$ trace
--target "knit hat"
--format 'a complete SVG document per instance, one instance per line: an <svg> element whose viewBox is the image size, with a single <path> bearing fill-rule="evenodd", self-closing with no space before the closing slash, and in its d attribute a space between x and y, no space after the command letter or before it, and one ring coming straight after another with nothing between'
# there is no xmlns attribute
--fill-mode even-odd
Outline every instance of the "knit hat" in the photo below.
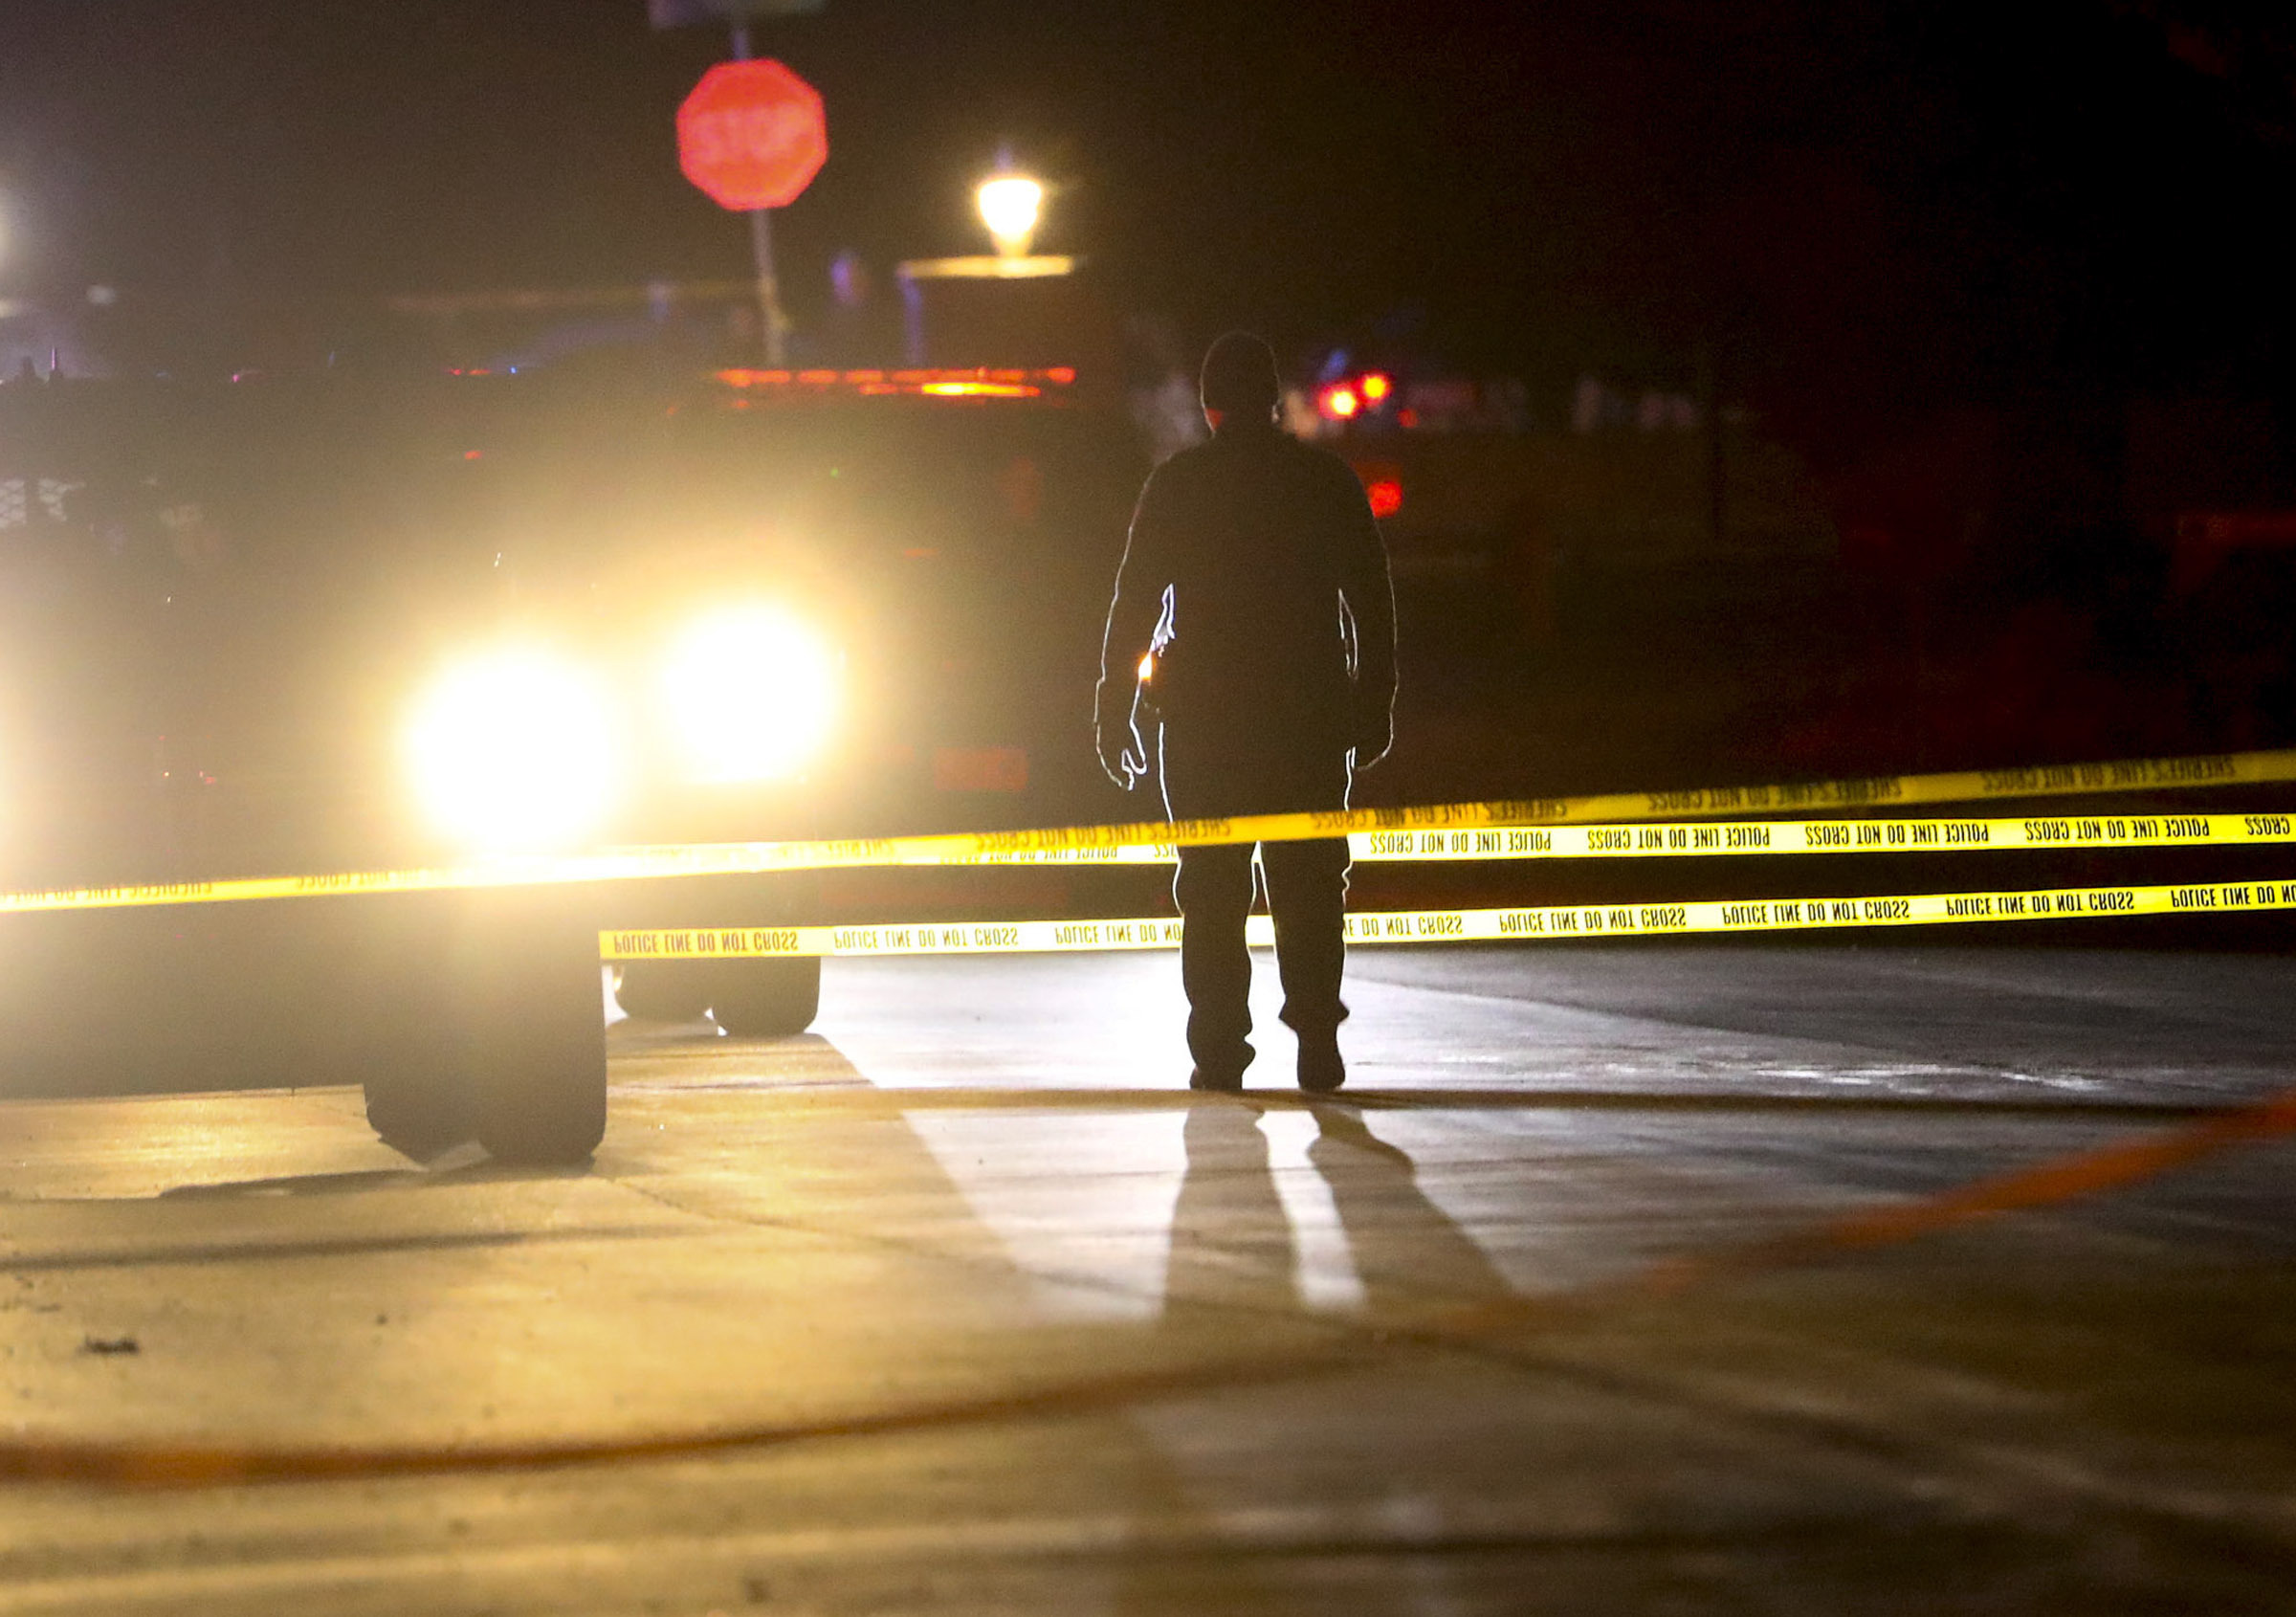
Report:
<svg viewBox="0 0 2296 1617"><path fill-rule="evenodd" d="M1203 409L1243 417L1264 417L1272 411L1281 391L1273 351L1264 340L1247 332L1232 331L1218 338L1207 350L1201 372L1200 394Z"/></svg>

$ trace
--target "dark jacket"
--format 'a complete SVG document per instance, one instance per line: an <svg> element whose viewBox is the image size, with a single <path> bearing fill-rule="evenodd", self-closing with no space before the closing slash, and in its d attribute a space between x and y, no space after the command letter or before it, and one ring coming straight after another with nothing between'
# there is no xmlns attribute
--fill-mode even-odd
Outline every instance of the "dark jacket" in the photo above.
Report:
<svg viewBox="0 0 2296 1617"><path fill-rule="evenodd" d="M1130 684L1137 658L1154 644L1159 653L1150 694L1170 725L1248 746L1352 745L1369 716L1387 714L1396 687L1393 596L1384 546L1360 484L1345 462L1273 427L1231 426L1161 464L1145 482L1136 510L1104 635L1103 678L1112 688Z"/></svg>

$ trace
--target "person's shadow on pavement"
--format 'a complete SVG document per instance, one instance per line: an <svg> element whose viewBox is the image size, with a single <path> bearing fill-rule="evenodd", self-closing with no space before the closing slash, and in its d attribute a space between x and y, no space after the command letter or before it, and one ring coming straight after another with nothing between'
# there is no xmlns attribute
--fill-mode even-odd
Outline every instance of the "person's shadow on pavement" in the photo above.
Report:
<svg viewBox="0 0 2296 1617"><path fill-rule="evenodd" d="M1213 1302L1286 1313L1296 1309L1292 1229L1272 1177L1268 1139L1258 1125L1261 1108L1249 1102L1222 1099L1192 1104L1183 1124L1186 1168L1174 1210L1165 1288L1168 1304Z"/></svg>
<svg viewBox="0 0 2296 1617"><path fill-rule="evenodd" d="M1187 1165L1175 1208L1165 1289L1168 1303L1205 1302L1286 1312L1300 1310L1297 1246L1290 1216L1279 1195L1259 1103L1224 1098L1192 1105L1182 1130ZM1370 1133L1358 1108L1338 1101L1313 1104L1318 1131L1307 1158L1328 1189L1371 1315L1393 1314L1506 1296L1509 1283L1472 1239L1423 1192L1411 1156Z"/></svg>
<svg viewBox="0 0 2296 1617"><path fill-rule="evenodd" d="M1372 1135L1359 1110L1344 1103L1325 1102L1314 1106L1319 1136L1308 1148L1308 1158L1329 1188L1365 1293L1366 1310L1376 1315L1504 1296L1511 1287L1474 1240L1420 1188L1417 1164L1405 1151Z"/></svg>

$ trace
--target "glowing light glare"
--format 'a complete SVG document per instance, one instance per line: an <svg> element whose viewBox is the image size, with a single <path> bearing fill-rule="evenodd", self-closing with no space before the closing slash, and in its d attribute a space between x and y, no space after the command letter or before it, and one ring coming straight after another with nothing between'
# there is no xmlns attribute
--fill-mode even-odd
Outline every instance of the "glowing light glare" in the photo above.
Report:
<svg viewBox="0 0 2296 1617"><path fill-rule="evenodd" d="M943 397L977 397L1027 398L1040 396L1041 388L1023 384L968 381L940 381L922 384L918 390L925 395Z"/></svg>
<svg viewBox="0 0 2296 1617"><path fill-rule="evenodd" d="M663 668L662 688L668 723L689 775L696 780L722 782L769 780L792 775L816 757L829 741L840 713L838 659L827 642L795 615L778 607L762 605L725 609L695 623L673 649Z"/></svg>
<svg viewBox="0 0 2296 1617"><path fill-rule="evenodd" d="M482 852L510 852L562 846L597 831L618 792L620 771L612 707L605 689L581 670L544 652L516 648L483 655L449 671L431 689L414 715L407 739L414 786L426 809L440 829Z"/></svg>
<svg viewBox="0 0 2296 1617"><path fill-rule="evenodd" d="M865 397L918 393L933 396L964 397L987 396L1031 398L1041 396L1046 388L1068 388L1076 382L1076 370L1069 365L1036 369L921 368L888 371L873 369L801 371L727 368L715 372L718 382L736 389L784 392L797 386L811 390L838 386ZM738 409L747 401L735 401Z"/></svg>
<svg viewBox="0 0 2296 1617"><path fill-rule="evenodd" d="M1352 418L1358 412L1361 401L1354 388L1344 384L1335 384L1323 389L1318 398L1319 410L1329 419L1345 420Z"/></svg>
<svg viewBox="0 0 2296 1617"><path fill-rule="evenodd" d="M1003 254L1024 255L1038 225L1045 194L1043 186L1031 178L1008 174L986 181L977 189L976 198L980 213Z"/></svg>
<svg viewBox="0 0 2296 1617"><path fill-rule="evenodd" d="M1359 382L1360 397L1366 406L1377 407L1391 395L1393 388L1392 381L1386 374L1377 372L1364 375Z"/></svg>
<svg viewBox="0 0 2296 1617"><path fill-rule="evenodd" d="M1401 481L1391 478L1377 478L1366 484L1366 494L1370 509L1375 518L1383 519L1393 516L1402 508L1403 493Z"/></svg>
<svg viewBox="0 0 2296 1617"><path fill-rule="evenodd" d="M1143 683L1150 682L1154 676L1156 666L1154 653L1143 653L1137 665L1137 681Z"/></svg>

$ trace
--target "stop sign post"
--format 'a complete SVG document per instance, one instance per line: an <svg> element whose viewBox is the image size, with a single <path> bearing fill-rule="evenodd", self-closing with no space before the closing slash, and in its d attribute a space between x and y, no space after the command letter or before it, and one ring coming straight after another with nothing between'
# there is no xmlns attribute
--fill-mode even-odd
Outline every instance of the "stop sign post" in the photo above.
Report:
<svg viewBox="0 0 2296 1617"><path fill-rule="evenodd" d="M782 365L787 322L781 309L771 255L769 209L785 206L803 191L826 161L828 148L824 110L820 95L784 64L771 59L739 59L711 67L680 107L676 120L681 171L722 207L749 214L769 362ZM737 34L737 48L746 45L745 32Z"/></svg>

